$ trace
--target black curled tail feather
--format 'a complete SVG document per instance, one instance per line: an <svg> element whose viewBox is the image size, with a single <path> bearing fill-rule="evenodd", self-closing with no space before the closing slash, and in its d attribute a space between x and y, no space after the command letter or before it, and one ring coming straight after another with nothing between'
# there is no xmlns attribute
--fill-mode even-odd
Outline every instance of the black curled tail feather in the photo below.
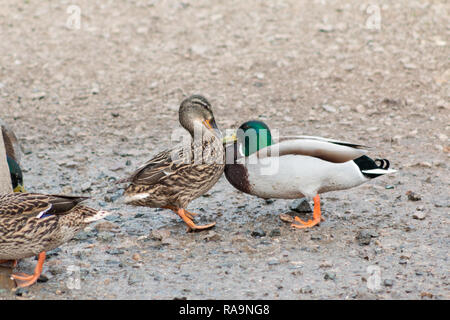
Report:
<svg viewBox="0 0 450 320"><path fill-rule="evenodd" d="M359 168L363 175L367 177L368 178L375 178L384 174L376 173L369 173L363 171L366 171L376 169L381 169L386 170L390 167L390 162L386 159L380 159L378 158L374 160L370 158L364 155L352 161L356 162L355 163Z"/></svg>
<svg viewBox="0 0 450 320"><path fill-rule="evenodd" d="M380 159L378 158L374 160L375 163L380 162L380 165L379 163L378 168L386 170L390 167L390 163L389 160L385 159Z"/></svg>

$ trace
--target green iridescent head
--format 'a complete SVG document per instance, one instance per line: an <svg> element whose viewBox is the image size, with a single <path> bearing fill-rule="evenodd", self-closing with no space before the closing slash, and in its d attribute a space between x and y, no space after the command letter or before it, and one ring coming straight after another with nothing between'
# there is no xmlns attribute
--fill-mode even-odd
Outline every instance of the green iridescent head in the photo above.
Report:
<svg viewBox="0 0 450 320"><path fill-rule="evenodd" d="M272 136L269 128L264 122L255 120L251 120L244 123L240 126L237 132L236 136L238 143L242 147L241 151L246 157L272 144Z"/></svg>
<svg viewBox="0 0 450 320"><path fill-rule="evenodd" d="M7 161L9 168L12 183L13 191L16 192L25 192L25 190L23 186L23 176L22 171L18 163L12 158L8 156L7 157Z"/></svg>

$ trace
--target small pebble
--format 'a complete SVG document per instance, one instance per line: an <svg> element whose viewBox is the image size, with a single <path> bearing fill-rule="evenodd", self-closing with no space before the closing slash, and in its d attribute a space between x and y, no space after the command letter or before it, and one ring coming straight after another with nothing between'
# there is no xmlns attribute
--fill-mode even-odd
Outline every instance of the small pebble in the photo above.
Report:
<svg viewBox="0 0 450 320"><path fill-rule="evenodd" d="M361 230L363 231L359 231L356 236L356 240L357 240L359 245L362 246L368 245L372 242L371 241L372 236L370 232L366 230Z"/></svg>
<svg viewBox="0 0 450 320"><path fill-rule="evenodd" d="M213 241L217 241L221 240L221 237L217 232L213 231L209 231L203 238L204 241L208 242Z"/></svg>
<svg viewBox="0 0 450 320"><path fill-rule="evenodd" d="M426 298L424 297L429 298L433 298L433 294L429 292L421 292L420 296L422 297L420 298Z"/></svg>
<svg viewBox="0 0 450 320"><path fill-rule="evenodd" d="M269 233L270 238L271 237L277 237L281 235L281 233L280 229L277 228L277 229L270 230L272 231Z"/></svg>
<svg viewBox="0 0 450 320"><path fill-rule="evenodd" d="M268 261L267 264L271 266L275 265L279 265L280 264L279 260L275 259L272 259Z"/></svg>
<svg viewBox="0 0 450 320"><path fill-rule="evenodd" d="M171 233L170 230L164 229L160 229L156 230L153 230L150 234L150 238L153 240L157 240L161 241L166 238L170 237Z"/></svg>
<svg viewBox="0 0 450 320"><path fill-rule="evenodd" d="M414 192L410 190L411 191L407 191L406 194L408 198L409 201L420 201L421 199L420 195L419 195Z"/></svg>
<svg viewBox="0 0 450 320"><path fill-rule="evenodd" d="M97 235L97 239L104 242L111 242L114 238L114 234L110 232L99 232Z"/></svg>
<svg viewBox="0 0 450 320"><path fill-rule="evenodd" d="M116 224L108 221L104 221L97 223L94 228L98 231L100 232L103 231L111 231L111 230L119 228L120 227Z"/></svg>
<svg viewBox="0 0 450 320"><path fill-rule="evenodd" d="M336 273L332 272L326 272L324 275L324 279L327 280L333 280L333 282L336 278Z"/></svg>
<svg viewBox="0 0 450 320"><path fill-rule="evenodd" d="M332 267L332 263L328 261L323 261L320 265L319 267L322 268L328 268Z"/></svg>
<svg viewBox="0 0 450 320"><path fill-rule="evenodd" d="M328 105L324 104L323 106L322 104L322 108L326 111L331 113L335 113L336 112L336 108L330 105Z"/></svg>
<svg viewBox="0 0 450 320"><path fill-rule="evenodd" d="M251 232L251 236L254 237L262 237L266 236L266 232L263 230L259 228L256 229Z"/></svg>
<svg viewBox="0 0 450 320"><path fill-rule="evenodd" d="M110 215L106 217L105 218L104 220L112 222L119 222L121 221L121 217L117 215L113 215L115 214L111 215Z"/></svg>
<svg viewBox="0 0 450 320"><path fill-rule="evenodd" d="M140 254L139 253L135 253L132 255L132 259L136 261L142 261L142 258Z"/></svg>
<svg viewBox="0 0 450 320"><path fill-rule="evenodd" d="M335 31L334 30L334 29L333 25L329 24L324 24L319 26L319 31L322 32L326 33L331 32Z"/></svg>
<svg viewBox="0 0 450 320"><path fill-rule="evenodd" d="M437 202L433 205L438 208L445 207L450 207L450 201L446 202Z"/></svg>
<svg viewBox="0 0 450 320"><path fill-rule="evenodd" d="M91 90L91 93L94 95L98 94L100 91L99 92L99 87L96 85L94 85Z"/></svg>
<svg viewBox="0 0 450 320"><path fill-rule="evenodd" d="M62 250L61 248L56 248L52 250L46 252L46 258L48 259L52 257L58 256L59 254Z"/></svg>
<svg viewBox="0 0 450 320"><path fill-rule="evenodd" d="M81 241L87 240L87 239L95 236L95 232L91 231L80 231L73 239Z"/></svg>
<svg viewBox="0 0 450 320"><path fill-rule="evenodd" d="M21 296L19 297L26 295L28 292L28 288L23 288L17 287L19 288L16 288L14 293L15 293L16 296Z"/></svg>
<svg viewBox="0 0 450 320"><path fill-rule="evenodd" d="M311 286L308 285L304 287L299 290L299 293L304 294L312 293L313 292L313 288L312 290Z"/></svg>
<svg viewBox="0 0 450 320"><path fill-rule="evenodd" d="M421 163L417 163L416 166L427 168L431 168L432 166L432 164L428 162L419 162Z"/></svg>
<svg viewBox="0 0 450 320"><path fill-rule="evenodd" d="M392 287L394 282L392 282L394 281L390 279L386 279L383 281L383 285L387 287Z"/></svg>
<svg viewBox="0 0 450 320"><path fill-rule="evenodd" d="M302 199L297 199L292 202L289 207L290 209L291 210L300 213L309 213L314 211L312 210L308 200L305 198L300 198Z"/></svg>
<svg viewBox="0 0 450 320"><path fill-rule="evenodd" d="M109 249L111 250L106 250L106 254L107 253L111 255L120 255L124 253L124 251L119 249Z"/></svg>
<svg viewBox="0 0 450 320"><path fill-rule="evenodd" d="M42 274L41 274L38 279L37 282L42 283L44 283L48 281L48 277Z"/></svg>
<svg viewBox="0 0 450 320"><path fill-rule="evenodd" d="M424 220L426 218L427 214L425 211L418 211L413 214L413 219L422 220Z"/></svg>
<svg viewBox="0 0 450 320"><path fill-rule="evenodd" d="M128 285L133 286L131 285L140 284L138 283L142 284L144 282L145 278L143 274L134 272L130 274L128 278Z"/></svg>
<svg viewBox="0 0 450 320"><path fill-rule="evenodd" d="M177 240L171 237L166 237L161 240L161 244L164 245L173 245L177 244Z"/></svg>
<svg viewBox="0 0 450 320"><path fill-rule="evenodd" d="M356 111L359 113L365 113L366 111L365 107L364 106L360 104L361 105L357 105L356 107Z"/></svg>
<svg viewBox="0 0 450 320"><path fill-rule="evenodd" d="M36 92L32 94L31 97L32 100L41 100L45 98L46 97L46 93L44 92Z"/></svg>
<svg viewBox="0 0 450 320"><path fill-rule="evenodd" d="M294 218L288 214L280 214L279 216L280 220L282 220L284 222L288 223L292 223L294 222Z"/></svg>
<svg viewBox="0 0 450 320"><path fill-rule="evenodd" d="M82 192L86 192L92 190L91 188L91 184L90 182L86 182L82 184L81 185L81 190Z"/></svg>

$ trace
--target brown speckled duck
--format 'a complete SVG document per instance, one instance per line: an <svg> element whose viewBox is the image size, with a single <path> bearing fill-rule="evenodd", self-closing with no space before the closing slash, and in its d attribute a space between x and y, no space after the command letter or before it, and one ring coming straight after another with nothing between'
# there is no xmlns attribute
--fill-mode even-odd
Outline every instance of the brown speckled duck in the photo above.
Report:
<svg viewBox="0 0 450 320"><path fill-rule="evenodd" d="M216 124L210 104L207 99L199 95L194 95L182 101L179 110L179 120L181 125L191 134L192 140L188 146L179 147L161 152L135 171L130 177L118 182L132 182L125 190L125 203L137 206L167 208L178 214L187 225L189 231L209 229L215 225L215 223L199 226L192 221L194 214L185 209L192 200L206 193L220 178L224 170L225 155L222 140L222 136Z"/></svg>
<svg viewBox="0 0 450 320"><path fill-rule="evenodd" d="M41 274L46 254L45 252L56 248L68 241L91 222L104 218L109 212L96 210L79 204L87 198L58 195L50 195L27 193L13 193L0 195L0 263L11 261L15 267L17 260L38 255L38 261L33 275L18 273L12 275L19 287L29 286L36 282Z"/></svg>

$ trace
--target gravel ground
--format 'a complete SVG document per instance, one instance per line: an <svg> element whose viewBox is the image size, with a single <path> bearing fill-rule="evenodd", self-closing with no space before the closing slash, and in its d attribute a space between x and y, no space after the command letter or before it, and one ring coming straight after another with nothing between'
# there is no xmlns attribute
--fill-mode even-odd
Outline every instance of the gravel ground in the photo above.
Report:
<svg viewBox="0 0 450 320"><path fill-rule="evenodd" d="M108 219L88 228L67 244L50 253L43 272L46 281L15 293L0 288L1 299L181 299L449 299L449 176L448 172L450 96L449 6L447 1L383 1L382 5L343 0L235 1L225 0L212 5L210 1L3 1L0 17L0 116L17 132L24 149L23 165L27 190L37 192L91 195L90 205L115 212ZM200 214L198 223L218 222L213 231L186 234L183 222L170 211L124 206L114 181L125 176L157 152L170 146L172 133L179 128L177 112L181 99L193 93L203 93L211 102L220 128L235 128L246 119L261 119L283 134L317 135L371 145L370 156L388 158L392 168L400 170L394 175L381 177L357 188L322 195L325 222L310 230L292 230L278 215L290 211L291 200L266 201L235 191L224 178L206 195L192 202L189 209ZM32 258L21 261L18 269L31 273L36 261Z"/></svg>

